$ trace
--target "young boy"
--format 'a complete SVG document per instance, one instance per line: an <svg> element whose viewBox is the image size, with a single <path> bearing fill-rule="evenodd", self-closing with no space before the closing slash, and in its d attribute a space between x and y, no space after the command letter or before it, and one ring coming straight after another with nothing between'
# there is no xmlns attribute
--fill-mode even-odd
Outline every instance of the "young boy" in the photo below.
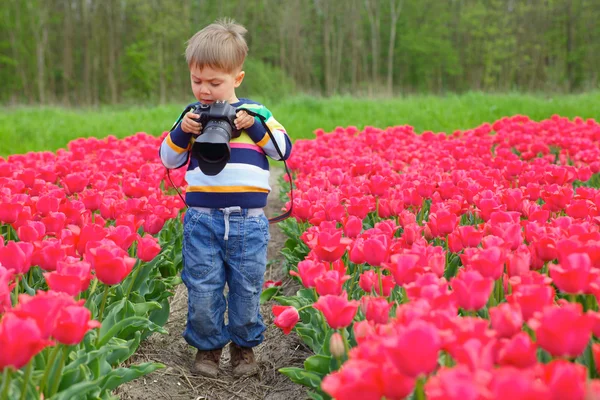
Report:
<svg viewBox="0 0 600 400"><path fill-rule="evenodd" d="M160 148L160 158L167 169L180 168L190 161L185 177L187 182L186 202L189 207L184 217L183 246L182 252L184 264L182 278L188 290L188 312L187 325L183 335L188 343L198 349L193 368L194 372L210 377L217 377L222 348L230 342L231 362L235 376L249 375L258 371L252 348L263 342L265 326L260 314L259 301L267 259L267 245L270 237L267 219L263 211L269 191L269 164L266 156L280 160L274 144L260 120L239 109L236 114L235 125L242 133L230 141L230 160L222 171L215 175L206 175L199 169L197 161L190 154L190 148L203 127L196 120L199 116L189 111L164 140ZM190 72L192 92L200 103L211 104L218 100L226 101L236 108L246 108L266 117L266 121L285 159L289 157L292 145L283 126L274 119L270 111L257 102L236 97L235 89L242 83L245 73L242 69L248 49L244 37L246 29L230 20L222 20L205 27L190 39L185 53ZM225 282L229 289L227 304L224 294ZM228 302L228 326L223 319Z"/></svg>

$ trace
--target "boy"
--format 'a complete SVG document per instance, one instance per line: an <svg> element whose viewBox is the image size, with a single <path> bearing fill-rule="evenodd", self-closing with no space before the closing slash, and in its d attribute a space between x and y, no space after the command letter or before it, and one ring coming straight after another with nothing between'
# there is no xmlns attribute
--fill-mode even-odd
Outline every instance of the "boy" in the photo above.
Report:
<svg viewBox="0 0 600 400"><path fill-rule="evenodd" d="M262 342L265 328L260 312L259 302L267 258L267 245L270 238L267 219L263 211L269 191L269 164L266 156L279 160L279 156L272 141L260 120L239 109L234 124L242 132L230 141L231 157L224 169L216 175L206 175L198 167L198 163L190 154L190 148L203 127L196 120L199 116L189 111L164 140L160 148L160 157L166 168L180 168L190 160L186 175L186 202L189 207L184 218L182 279L188 290L188 315L186 328L183 335L188 343L198 349L193 368L194 372L210 377L217 377L222 349L229 341L234 376L250 375L258 371L253 348ZM236 108L244 107L266 117L266 121L285 159L289 157L292 145L284 129L263 105L247 99L238 99L234 91L243 81L245 73L242 69L248 49L244 37L246 29L230 20L217 21L198 32L189 40L185 53L190 72L192 91L198 102L210 104L223 99ZM228 286L228 326L224 322L224 315L227 305L223 294L226 282Z"/></svg>

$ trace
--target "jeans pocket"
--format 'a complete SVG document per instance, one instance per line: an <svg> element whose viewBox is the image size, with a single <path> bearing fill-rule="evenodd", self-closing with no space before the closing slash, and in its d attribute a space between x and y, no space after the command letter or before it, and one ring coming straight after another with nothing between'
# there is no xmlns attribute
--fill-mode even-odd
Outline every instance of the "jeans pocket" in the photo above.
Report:
<svg viewBox="0 0 600 400"><path fill-rule="evenodd" d="M191 218L184 230L183 247L184 269L184 273L187 274L192 278L200 279L205 277L210 271L214 269L218 250L214 247L212 230L210 229L211 221L211 215L204 213L197 212Z"/></svg>
<svg viewBox="0 0 600 400"><path fill-rule="evenodd" d="M256 225L256 229L261 232L264 238L265 242L267 242L268 243L271 237L269 229L269 224L268 219L263 213L262 215L255 217L249 218L249 219L252 223Z"/></svg>

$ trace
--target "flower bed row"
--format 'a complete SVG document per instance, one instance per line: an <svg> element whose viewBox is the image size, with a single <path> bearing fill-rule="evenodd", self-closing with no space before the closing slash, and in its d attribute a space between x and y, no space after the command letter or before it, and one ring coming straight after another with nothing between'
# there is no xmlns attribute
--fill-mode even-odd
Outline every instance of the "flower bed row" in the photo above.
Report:
<svg viewBox="0 0 600 400"><path fill-rule="evenodd" d="M294 330L316 354L305 361L304 368L283 368L281 372L312 389L310 396L315 399L401 399L406 397L436 399L485 399L518 398L579 399L600 397L600 382L596 362L600 354L600 314L597 309L600 293L600 125L593 120L556 117L536 123L525 116L515 116L449 135L426 132L417 136L409 125L378 129L339 128L329 134L318 130L315 140L297 141L289 165L295 171L294 218L281 225L289 237L284 250L289 271L305 287L292 297L276 296L275 323L287 333Z"/></svg>
<svg viewBox="0 0 600 400"><path fill-rule="evenodd" d="M161 139L141 133L122 140L111 137L104 139L78 139L69 144L68 150L14 155L0 161L0 358L0 399L33 399L114 398L111 391L119 385L162 367L156 363L124 366L124 362L136 351L141 340L153 332L163 332L169 313L169 298L173 293L172 288L180 282L181 258L181 223L178 218L183 205L178 196L165 193L165 171L156 153Z"/></svg>

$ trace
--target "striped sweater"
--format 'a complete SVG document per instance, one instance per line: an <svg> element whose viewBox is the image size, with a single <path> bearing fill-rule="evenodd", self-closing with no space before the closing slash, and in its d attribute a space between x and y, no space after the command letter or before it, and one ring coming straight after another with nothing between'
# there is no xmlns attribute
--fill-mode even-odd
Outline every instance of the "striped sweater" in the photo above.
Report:
<svg viewBox="0 0 600 400"><path fill-rule="evenodd" d="M230 141L231 155L230 160L221 172L213 176L205 175L200 169L196 160L188 155L195 139L194 135L181 131L181 120L164 139L159 150L162 163L168 170L182 167L189 162L185 178L188 185L186 191L186 203L191 207L199 207L220 208L234 206L245 208L263 208L266 204L267 196L271 189L269 185L269 165L266 155L278 161L280 157L272 141L261 121L256 117L252 127L243 131L239 137ZM263 116L286 160L291 152L292 144L283 126L276 120L268 109L259 103L246 99L240 99L240 102L230 104L237 108L245 108Z"/></svg>

